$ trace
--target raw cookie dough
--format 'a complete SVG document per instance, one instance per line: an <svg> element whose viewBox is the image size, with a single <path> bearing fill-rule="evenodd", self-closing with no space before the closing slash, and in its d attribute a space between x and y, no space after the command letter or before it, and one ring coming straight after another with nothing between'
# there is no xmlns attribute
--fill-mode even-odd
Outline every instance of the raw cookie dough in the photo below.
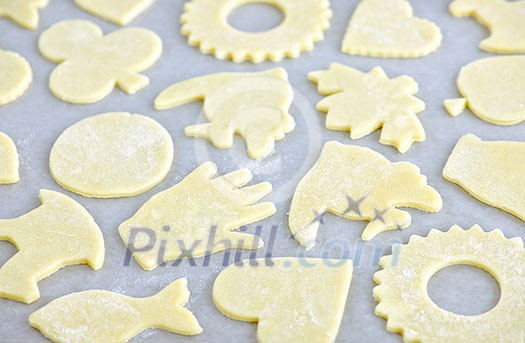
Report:
<svg viewBox="0 0 525 343"><path fill-rule="evenodd" d="M162 181L170 170L173 159L173 144L170 134L159 123L143 115L120 112L114 112L89 117L71 126L62 133L53 146L50 155L50 168L53 178L62 186L71 191L85 196L103 198L135 196L150 189Z"/></svg>
<svg viewBox="0 0 525 343"><path fill-rule="evenodd" d="M393 58L414 58L429 55L440 47L442 40L442 35L439 27L430 21L413 16L413 10L408 0L362 0L352 16L342 46L343 52L354 55L360 55Z"/></svg>
<svg viewBox="0 0 525 343"><path fill-rule="evenodd" d="M23 57L16 53L8 51L0 50L0 105L3 105L13 101L20 97L28 88L32 81L32 71L30 66L28 63Z"/></svg>
<svg viewBox="0 0 525 343"><path fill-rule="evenodd" d="M488 0L455 0L450 5L450 12L453 16L458 17L472 16L489 29L491 36L480 43L480 48L486 51L504 53L516 53L525 52L525 1Z"/></svg>
<svg viewBox="0 0 525 343"><path fill-rule="evenodd" d="M39 49L43 56L51 61L59 64L51 74L49 84L51 90L55 96L62 100L72 103L91 103L101 100L109 94L117 85L128 94L132 94L145 87L149 84L149 78L138 73L151 67L160 57L162 50L162 42L159 36L152 31L140 28L128 28L119 30L104 36L102 30L95 24L85 20L66 20L55 24L41 34L39 41Z"/></svg>
<svg viewBox="0 0 525 343"><path fill-rule="evenodd" d="M445 107L452 116L456 116L463 112L466 106L475 114L482 119L488 122L499 125L512 125L517 124L525 120L525 56L500 56L498 57L484 58L473 62L462 68L457 79L457 86L463 98L445 100Z"/></svg>
<svg viewBox="0 0 525 343"><path fill-rule="evenodd" d="M349 131L352 139L360 138L382 127L380 142L384 144L394 146L402 153L406 152L414 141L425 141L425 130L415 114L425 110L425 103L413 95L418 92L418 84L410 77L405 75L390 80L381 67L376 67L367 73L339 64L330 64L330 69L311 73L307 76L311 81L317 83L319 93L328 96L317 104L317 110L327 113L326 124L327 129L342 131Z"/></svg>
<svg viewBox="0 0 525 343"><path fill-rule="evenodd" d="M493 142L483 142L480 138L469 134L460 139L449 158L443 172L443 177L449 181L459 185L475 198L487 204L501 209L512 214L525 221L525 143L501 141Z"/></svg>
<svg viewBox="0 0 525 343"><path fill-rule="evenodd" d="M421 174L419 169L416 165L406 162L391 163L382 155L370 149L343 144L332 141L325 144L318 161L299 183L293 197L289 214L289 227L292 234L299 243L309 249L314 246L318 229L324 214L330 212L348 219L370 221L362 235L362 239L367 241L383 231L409 227L411 221L410 213L395 208L400 206L415 208L431 212L438 212L442 207L441 195L433 188L427 184L427 178Z"/></svg>
<svg viewBox="0 0 525 343"><path fill-rule="evenodd" d="M387 319L387 331L401 333L405 342L441 343L446 342L478 343L483 342L523 342L525 338L525 327L523 323L523 314L525 310L525 252L521 238L506 239L500 229L486 233L477 225L466 231L455 225L446 233L433 229L426 238L412 236L407 244L394 246L395 255L382 257L379 264L384 268L375 274L374 279L379 286L374 288L374 296L379 303L376 308L376 314L381 317ZM432 301L427 293L427 284L431 277L445 266L464 264L476 266L488 272L498 281L501 291L501 296L497 305L488 312L473 316L459 315L440 308Z"/></svg>
<svg viewBox="0 0 525 343"><path fill-rule="evenodd" d="M248 153L254 160L268 155L273 149L276 141L284 138L285 134L293 130L295 125L294 119L289 113L293 100L293 90L288 80L288 75L284 69L279 68L257 73L221 73L202 76L174 84L162 92L155 101L155 108L161 110L170 108L194 101L203 100L204 104L203 110L210 123L193 125L186 127L185 132L188 136L202 137L207 139L220 149L229 149L233 144L234 135L240 135L246 142Z"/></svg>
<svg viewBox="0 0 525 343"><path fill-rule="evenodd" d="M207 162L197 168L179 183L168 189L155 195L140 208L135 215L120 225L118 230L122 239L139 264L146 270L153 270L165 261L184 259L200 257L231 248L246 249L257 249L263 246L262 240L257 236L231 231L245 225L265 219L276 212L275 204L269 202L254 204L272 191L272 185L266 182L243 188L241 188L253 178L251 172L246 169L238 170L217 178L213 178L217 171L216 164Z"/></svg>
<svg viewBox="0 0 525 343"><path fill-rule="evenodd" d="M19 25L24 27L28 29L36 29L39 21L39 17L38 10L45 7L49 2L49 0L0 0L0 17L5 17L11 19Z"/></svg>
<svg viewBox="0 0 525 343"><path fill-rule="evenodd" d="M75 0L75 4L84 10L92 14L113 22L120 25L126 25L147 9L155 0L110 0L112 1L104 0Z"/></svg>
<svg viewBox="0 0 525 343"><path fill-rule="evenodd" d="M17 150L15 145L11 138L4 133L0 132L0 184L10 184L15 183L19 181L19 160Z"/></svg>
<svg viewBox="0 0 525 343"><path fill-rule="evenodd" d="M213 299L217 308L228 317L246 322L258 322L257 337L259 342L291 342L334 342L336 338L343 315L352 276L352 260L328 260L304 258L272 258L271 260L255 259L242 261L240 266L235 264L230 266L218 275L213 287ZM271 261L272 265L267 265Z"/></svg>
<svg viewBox="0 0 525 343"><path fill-rule="evenodd" d="M145 298L134 298L112 292L100 290L93 290L70 294L54 300L28 317L30 325L41 331L48 338L55 342L75 342L79 343L104 342L126 342L134 336L146 329L153 328L158 328L185 335L195 335L201 333L202 329L194 315L184 306L189 299L190 293L187 287L187 280L183 278L175 281L155 295Z"/></svg>
<svg viewBox="0 0 525 343"><path fill-rule="evenodd" d="M187 36L189 44L200 48L201 52L206 54L211 53L218 59L230 59L238 63L248 60L254 63L259 63L268 59L275 62L279 61L286 57L295 58L299 56L302 51L311 51L314 47L314 43L320 41L324 38L323 32L329 28L332 15L329 0L192 0L185 3L184 12L181 18L182 26L182 33ZM227 20L229 14L236 8L246 4L261 2L275 6L283 12L285 18L281 24L275 28L264 32L255 33L239 31L231 26Z"/></svg>
<svg viewBox="0 0 525 343"><path fill-rule="evenodd" d="M104 244L102 232L88 212L79 204L72 199L59 193L47 190L40 190L41 206L18 218L0 220L0 240L11 242L18 249L17 253L0 268L0 297L30 304L40 298L37 282L47 277L63 267L78 264L87 264L96 270L102 267L104 260Z"/></svg>

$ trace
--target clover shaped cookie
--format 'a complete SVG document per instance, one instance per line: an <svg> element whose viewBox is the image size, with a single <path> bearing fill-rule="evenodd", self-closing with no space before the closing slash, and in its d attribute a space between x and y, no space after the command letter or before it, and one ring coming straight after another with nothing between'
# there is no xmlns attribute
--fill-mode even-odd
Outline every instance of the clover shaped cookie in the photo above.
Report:
<svg viewBox="0 0 525 343"><path fill-rule="evenodd" d="M57 23L41 34L39 41L39 50L48 59L59 64L51 74L49 84L52 93L62 100L72 103L91 103L101 100L111 92L116 85L129 94L133 94L149 84L149 78L138 73L153 65L161 55L162 49L162 41L154 32L139 28L129 28L119 30L104 36L102 30L96 25L86 20L70 20Z"/></svg>

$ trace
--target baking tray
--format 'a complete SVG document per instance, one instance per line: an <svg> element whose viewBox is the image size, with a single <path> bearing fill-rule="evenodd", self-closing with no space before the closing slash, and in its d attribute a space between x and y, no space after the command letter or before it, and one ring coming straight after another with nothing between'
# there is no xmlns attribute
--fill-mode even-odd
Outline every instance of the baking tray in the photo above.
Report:
<svg viewBox="0 0 525 343"><path fill-rule="evenodd" d="M214 254L208 266L203 266L203 259L196 260L197 267L186 261L176 267L159 268L154 271L144 271L134 262L124 267L126 249L117 232L118 225L133 214L151 196L175 184L202 162L211 160L217 163L221 174L245 166L255 174L254 181L270 181L276 190L266 199L276 202L278 212L270 218L248 227L254 233L257 225L263 225L262 237L268 243L272 235L275 240L273 256L295 256L304 252L290 236L287 225L287 216L293 192L299 180L316 161L324 142L332 140L369 147L383 154L392 161L409 161L419 166L431 185L438 189L445 204L441 212L433 215L410 209L413 219L410 228L381 234L368 243L359 239L366 222L351 221L329 215L319 232L317 246L305 255L354 258L354 275L338 338L339 342L400 342L402 336L386 332L384 320L374 315L375 302L372 296L373 274L378 270L377 257L389 253L392 243L406 242L411 235L426 235L433 227L444 231L456 223L465 228L478 223L486 230L501 228L507 237L525 237L524 223L511 215L478 202L457 186L446 181L440 176L446 160L457 140L466 133L473 133L487 140L523 140L525 126L499 127L486 123L468 112L456 118L450 117L442 107L442 100L458 96L455 84L456 74L462 66L474 60L491 55L478 49L478 44L487 34L487 30L472 19L458 19L448 15L448 0L410 0L416 15L434 21L441 27L444 40L440 49L428 57L416 59L383 59L345 55L340 50L341 41L357 0L331 0L334 17L323 41L315 45L315 51L278 63L236 64L201 54L196 48L188 46L180 31L179 19L183 6L183 0L159 0L130 25L148 28L158 33L164 42L164 51L160 60L144 73L150 77L151 85L132 96L117 89L102 101L88 105L71 105L58 100L49 91L47 84L49 74L56 65L42 58L37 49L37 41L41 31L60 20L78 18L91 20L101 26L106 33L121 28L77 8L72 0L53 0L40 14L39 30L29 31L0 18L0 48L20 53L31 63L35 80L24 96L13 103L0 107L0 129L13 138L19 151L21 179L17 184L0 186L0 218L20 216L39 205L38 193L39 189L51 189L67 194L87 208L103 231L106 245L105 267L96 272L85 266L70 266L39 282L41 298L30 306L0 298L0 342L44 342L45 338L27 324L28 315L55 298L74 292L92 289L104 289L132 296L151 296L176 278L187 277L192 294L188 306L198 318L205 331L198 336L186 337L160 330L148 330L133 338L132 342L248 342L256 340L256 325L228 319L214 307L211 294L214 279L224 267L225 252ZM64 190L50 177L48 158L52 144L64 129L83 118L111 111L126 111L150 116L166 127L174 139L175 157L172 169L166 179L152 190L132 198L102 200L86 198ZM258 162L247 158L243 141L237 138L231 150L216 150L207 141L184 136L184 127L202 120L200 102L161 112L153 110L153 99L170 84L199 75L225 71L258 71L281 66L287 70L295 91L295 101L292 113L297 123L296 129L276 144L275 152ZM338 62L366 71L379 65L392 77L407 73L420 84L418 96L426 102L427 109L419 115L428 136L424 143L415 143L407 153L400 155L394 148L378 144L379 131L353 142L347 133L330 131L324 128L324 115L315 110L315 104L322 98L306 77L308 72L327 68L331 62ZM490 277L463 267L455 267L440 275L431 283L430 291L439 304L470 314L485 310L498 299L498 287ZM275 22L274 13L260 7L235 13L235 20L245 27ZM10 243L1 243L0 264L17 252ZM251 251L244 251L239 257L248 258ZM267 250L262 249L256 256L263 257Z"/></svg>

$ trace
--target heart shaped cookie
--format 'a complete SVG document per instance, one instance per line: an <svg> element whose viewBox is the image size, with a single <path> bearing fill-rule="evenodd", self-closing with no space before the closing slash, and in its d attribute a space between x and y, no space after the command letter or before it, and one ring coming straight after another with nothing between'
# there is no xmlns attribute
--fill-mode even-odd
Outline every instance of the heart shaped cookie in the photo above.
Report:
<svg viewBox="0 0 525 343"><path fill-rule="evenodd" d="M342 48L343 52L354 55L360 55L395 58L412 58L426 56L438 49L441 44L442 36L440 29L434 23L427 20L414 17L412 8L407 0L363 0L358 6L352 17L343 42Z"/></svg>
<svg viewBox="0 0 525 343"><path fill-rule="evenodd" d="M105 0L75 0L75 4L84 10L92 14L120 25L126 25L138 16L152 4L154 0L113 0L109 1Z"/></svg>

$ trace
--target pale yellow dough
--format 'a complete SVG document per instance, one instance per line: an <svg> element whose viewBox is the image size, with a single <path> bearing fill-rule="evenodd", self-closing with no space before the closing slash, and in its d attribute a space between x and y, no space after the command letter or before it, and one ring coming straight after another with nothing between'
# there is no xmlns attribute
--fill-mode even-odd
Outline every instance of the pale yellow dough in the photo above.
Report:
<svg viewBox="0 0 525 343"><path fill-rule="evenodd" d="M238 63L248 60L254 63L259 63L268 59L275 62L279 61L286 57L295 58L299 56L302 51L311 51L314 47L314 43L324 38L323 32L329 28L332 15L329 0L190 0L185 5L184 12L181 18L182 26L182 33L187 36L189 44L200 47L202 53L212 53L218 59L230 59ZM267 3L280 9L283 13L285 18L281 24L275 28L264 32L255 33L239 31L231 26L227 20L229 14L236 8L249 3Z"/></svg>
<svg viewBox="0 0 525 343"><path fill-rule="evenodd" d="M487 51L501 53L516 53L525 52L525 0L518 1L494 0L454 0L450 5L450 12L453 16L458 17L472 16L489 29L491 36L480 43L480 48Z"/></svg>
<svg viewBox="0 0 525 343"><path fill-rule="evenodd" d="M153 270L165 261L199 257L232 248L245 249L257 249L263 246L262 240L257 236L231 231L248 224L262 220L274 214L277 210L272 202L254 204L272 191L271 184L265 182L242 188L252 177L251 171L244 169L238 170L217 178L213 178L217 171L215 164L207 162L197 168L179 183L168 189L155 195L140 208L135 215L120 225L118 230L123 241L141 266L147 270Z"/></svg>
<svg viewBox="0 0 525 343"><path fill-rule="evenodd" d="M430 21L413 16L413 10L408 0L362 0L357 7L351 19L345 36L342 45L343 52L354 55L360 55L393 58L414 58L429 55L440 47L442 40L441 31L437 25Z"/></svg>
<svg viewBox="0 0 525 343"><path fill-rule="evenodd" d="M139 73L153 65L160 57L162 50L162 42L160 38L155 32L140 28L128 28L119 30L104 36L102 30L94 23L83 20L66 20L55 24L41 34L39 41L39 49L43 56L51 61L59 64L51 74L49 84L51 90L55 96L62 100L73 103L91 103L104 99L117 85L128 94L132 94L145 87L149 84L149 78Z"/></svg>
<svg viewBox="0 0 525 343"><path fill-rule="evenodd" d="M17 150L15 145L11 138L4 133L0 132L0 184L10 184L15 183L19 181L19 160Z"/></svg>
<svg viewBox="0 0 525 343"><path fill-rule="evenodd" d="M120 25L126 25L147 9L155 0L79 0L75 0L75 4L84 10L92 14Z"/></svg>
<svg viewBox="0 0 525 343"><path fill-rule="evenodd" d="M410 77L405 75L390 80L381 67L376 67L367 73L339 64L333 63L328 70L313 72L308 75L309 79L318 84L318 92L328 96L317 104L317 109L327 113L326 124L327 129L342 131L349 131L352 139L360 138L382 127L380 143L394 146L402 153L406 152L414 141L425 141L425 130L415 114L425 110L425 103L413 95L418 92L418 84Z"/></svg>
<svg viewBox="0 0 525 343"><path fill-rule="evenodd" d="M299 183L293 197L289 214L289 227L292 234L299 243L309 249L314 246L317 233L323 215L328 212L350 219L370 221L362 235L362 239L367 241L383 231L409 227L411 221L410 213L395 208L400 206L416 208L431 212L438 212L442 207L441 195L433 188L427 184L427 178L421 174L419 169L416 165L406 162L391 163L385 157L371 149L348 145L333 141L325 144L318 161Z"/></svg>
<svg viewBox="0 0 525 343"><path fill-rule="evenodd" d="M162 181L170 170L173 159L173 144L170 134L158 122L142 115L119 112L114 112L89 117L71 126L62 133L53 146L50 155L50 168L52 176L60 185L69 190L85 196L103 198L135 196L150 189Z"/></svg>
<svg viewBox="0 0 525 343"><path fill-rule="evenodd" d="M455 225L446 233L433 229L426 238L412 236L407 244L394 246L395 255L383 257L379 262L383 269L375 274L374 279L379 286L374 288L374 296L379 302L376 308L376 314L387 320L387 331L401 333L405 342L440 343L446 342L459 343L523 342L525 338L525 327L523 323L523 313L525 313L525 252L521 238L506 239L500 229L486 233L477 225L466 231ZM497 305L488 312L473 316L458 315L440 308L431 300L427 293L427 285L430 278L442 268L460 264L464 264L476 266L490 273L498 282L501 290L501 296Z"/></svg>
<svg viewBox="0 0 525 343"><path fill-rule="evenodd" d="M479 138L473 135L466 135L459 140L448 160L443 172L444 178L459 185L475 198L487 204L501 209L512 214L525 221L525 142L500 141L494 142L484 142Z"/></svg>
<svg viewBox="0 0 525 343"><path fill-rule="evenodd" d="M0 17L5 17L10 19L19 25L29 29L36 29L39 21L39 15L38 10L45 7L49 2L49 0L0 0Z"/></svg>
<svg viewBox="0 0 525 343"><path fill-rule="evenodd" d="M26 60L23 57L16 53L8 51L0 50L0 105L6 104L15 100L24 94L32 81L32 71L30 66Z"/></svg>
<svg viewBox="0 0 525 343"><path fill-rule="evenodd" d="M224 314L234 319L250 322L258 322L257 337L259 342L277 342L284 343L307 342L326 343L335 341L343 315L352 276L352 260L335 260L284 258L272 258L271 260L257 259L241 261L242 265L232 265L219 274L213 286L213 298L216 306ZM274 264L271 266L266 265L270 260Z"/></svg>
<svg viewBox="0 0 525 343"><path fill-rule="evenodd" d="M459 115L467 106L475 115L488 122L499 125L515 125L525 120L525 56L503 56L480 59L469 64L461 69L457 81L458 90L464 98L447 100L445 102L446 109L453 116Z"/></svg>
<svg viewBox="0 0 525 343"><path fill-rule="evenodd" d="M174 84L162 92L155 101L155 108L161 110L170 108L194 101L203 100L204 104L203 110L210 123L193 125L186 127L185 132L188 136L202 137L207 139L220 149L229 149L233 144L234 135L240 135L246 142L248 153L253 159L261 158L267 155L274 149L275 141L284 138L285 134L293 130L295 125L294 119L289 113L293 100L293 90L285 70L279 68L257 73L220 73L202 76Z"/></svg>
<svg viewBox="0 0 525 343"><path fill-rule="evenodd" d="M88 212L79 204L72 199L59 193L47 190L40 190L41 206L16 219L0 219L0 240L9 241L18 249L17 253L0 268L0 297L6 298L25 303L31 303L39 299L40 295L37 282L47 277L63 267L78 264L87 264L96 270L102 267L104 260L104 244L102 232Z"/></svg>
<svg viewBox="0 0 525 343"><path fill-rule="evenodd" d="M103 290L93 290L70 294L54 300L29 316L29 323L54 342L100 343L115 342L125 342L145 329L158 328L185 335L195 335L201 333L202 329L194 315L184 306L189 299L190 293L187 287L187 280L183 278L173 282L157 294L147 298L135 298Z"/></svg>

